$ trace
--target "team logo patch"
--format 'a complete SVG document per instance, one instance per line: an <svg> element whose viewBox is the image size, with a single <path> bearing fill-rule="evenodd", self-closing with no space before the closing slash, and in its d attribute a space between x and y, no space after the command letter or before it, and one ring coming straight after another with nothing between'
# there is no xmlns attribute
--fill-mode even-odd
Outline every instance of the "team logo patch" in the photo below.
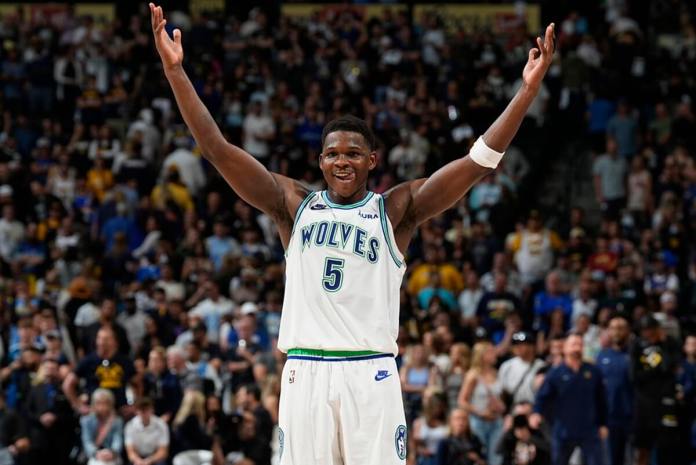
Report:
<svg viewBox="0 0 696 465"><path fill-rule="evenodd" d="M407 453L406 449L407 437L407 430L405 425L399 425L396 430L395 435L395 446L397 455L401 460L405 460Z"/></svg>
<svg viewBox="0 0 696 465"><path fill-rule="evenodd" d="M282 456L284 448L284 434L283 429L279 427L278 437L279 445L279 461Z"/></svg>

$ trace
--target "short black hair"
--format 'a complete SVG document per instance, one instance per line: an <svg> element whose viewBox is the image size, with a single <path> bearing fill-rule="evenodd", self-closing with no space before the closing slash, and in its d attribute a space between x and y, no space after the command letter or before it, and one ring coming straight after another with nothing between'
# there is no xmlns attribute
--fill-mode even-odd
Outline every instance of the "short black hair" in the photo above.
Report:
<svg viewBox="0 0 696 465"><path fill-rule="evenodd" d="M248 395L252 395L253 397L256 401L260 401L261 399L261 392L260 388L257 384L253 383L249 383L249 384L244 385L245 390Z"/></svg>
<svg viewBox="0 0 696 465"><path fill-rule="evenodd" d="M373 132L364 120L351 115L343 115L327 123L323 129L321 139L322 148L323 147L326 137L331 133L338 131L345 131L358 133L362 135L367 144L370 151L375 150L377 144L375 136Z"/></svg>

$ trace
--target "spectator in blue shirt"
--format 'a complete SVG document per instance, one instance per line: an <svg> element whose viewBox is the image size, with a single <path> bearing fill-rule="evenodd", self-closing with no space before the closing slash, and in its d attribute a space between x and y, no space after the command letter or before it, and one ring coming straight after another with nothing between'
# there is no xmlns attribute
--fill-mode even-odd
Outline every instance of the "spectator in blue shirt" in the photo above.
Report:
<svg viewBox="0 0 696 465"><path fill-rule="evenodd" d="M505 334L505 321L508 316L521 308L521 304L518 298L513 294L506 290L508 281L506 272L495 272L494 287L493 291L484 293L479 302L477 309L477 316L479 325L486 329L492 340L495 344L499 344L502 340Z"/></svg>
<svg viewBox="0 0 696 465"><path fill-rule="evenodd" d="M581 335L572 333L565 340L563 350L563 362L549 371L537 395L533 413L530 417L530 427L538 428L542 419L542 413L550 424L552 433L552 464L557 465L568 465L571 456L576 447L580 447L585 465L604 465L600 439L606 439L608 435L606 397L601 371L597 367L582 361L583 347L583 339Z"/></svg>
<svg viewBox="0 0 696 465"><path fill-rule="evenodd" d="M629 105L625 102L618 102L617 111L610 119L607 125L607 135L615 139L618 145L618 151L620 156L625 157L630 157L636 153L638 146L639 132L638 119L635 115L631 113Z"/></svg>
<svg viewBox="0 0 696 465"><path fill-rule="evenodd" d="M534 299L534 307L535 329L546 332L549 326L549 317L552 312L559 308L563 311L564 317L564 326L566 330L569 328L571 313L572 315L572 300L569 294L563 290L561 278L557 272L553 271L547 275L545 283L545 290L537 293Z"/></svg>
<svg viewBox="0 0 696 465"><path fill-rule="evenodd" d="M631 377L631 362L628 347L630 332L630 326L625 316L619 314L611 318L609 322L609 334L611 341L611 346L604 349L597 355L597 366L603 374L607 399L608 425L609 433L610 465L623 465L625 462L626 448L633 416L633 389Z"/></svg>
<svg viewBox="0 0 696 465"><path fill-rule="evenodd" d="M438 272L431 272L428 286L420 290L417 296L420 308L424 310L427 310L432 299L436 296L448 307L450 311L457 309L457 302L453 292L441 286L441 279Z"/></svg>

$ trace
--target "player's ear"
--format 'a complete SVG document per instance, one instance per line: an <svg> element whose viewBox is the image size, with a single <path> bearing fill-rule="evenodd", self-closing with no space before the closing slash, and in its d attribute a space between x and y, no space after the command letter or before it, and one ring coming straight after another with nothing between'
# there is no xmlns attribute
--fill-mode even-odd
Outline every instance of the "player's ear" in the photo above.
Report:
<svg viewBox="0 0 696 465"><path fill-rule="evenodd" d="M377 151L371 151L369 155L368 154L369 160L369 170L373 170L377 165Z"/></svg>

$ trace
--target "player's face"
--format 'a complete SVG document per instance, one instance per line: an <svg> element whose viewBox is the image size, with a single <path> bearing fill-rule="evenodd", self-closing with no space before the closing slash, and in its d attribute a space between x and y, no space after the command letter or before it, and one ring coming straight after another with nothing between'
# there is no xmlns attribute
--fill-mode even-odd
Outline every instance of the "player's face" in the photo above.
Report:
<svg viewBox="0 0 696 465"><path fill-rule="evenodd" d="M376 165L376 152L370 150L363 136L359 133L347 131L336 131L327 135L324 144L322 153L320 157L320 166L329 188L330 192L336 196L333 200L351 203L361 200L365 193L368 174Z"/></svg>

